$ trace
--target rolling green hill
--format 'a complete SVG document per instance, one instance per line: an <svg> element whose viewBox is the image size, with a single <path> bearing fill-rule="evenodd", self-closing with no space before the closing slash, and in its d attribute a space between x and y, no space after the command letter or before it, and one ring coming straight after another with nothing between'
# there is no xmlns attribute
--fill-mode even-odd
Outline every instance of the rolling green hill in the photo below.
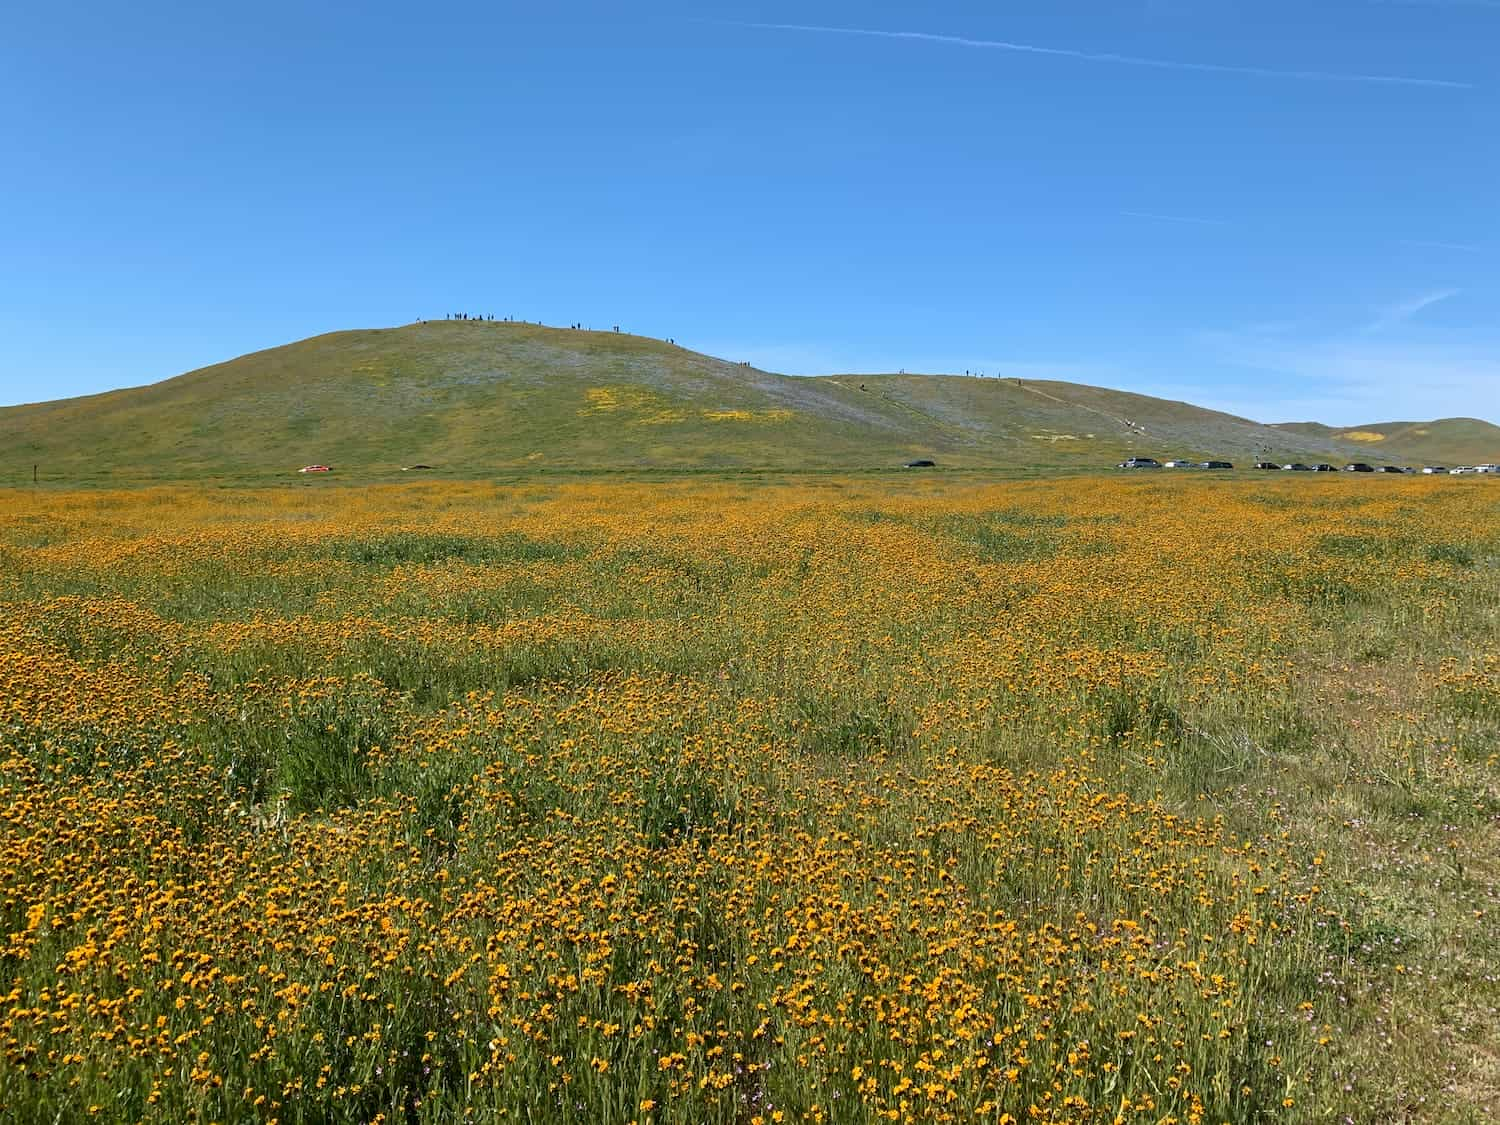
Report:
<svg viewBox="0 0 1500 1125"><path fill-rule="evenodd" d="M1306 437L1317 437L1365 450L1369 458L1383 461L1446 465L1494 463L1500 458L1500 428L1488 422L1472 418L1450 418L1426 422L1388 422L1338 429L1315 423L1289 423L1275 427Z"/></svg>
<svg viewBox="0 0 1500 1125"><path fill-rule="evenodd" d="M1107 465L1128 455L1329 460L1410 456L1409 449L1452 461L1500 458L1500 441L1485 458L1477 451L1497 428L1480 422L1413 424L1378 447L1311 426L1272 427L1181 403L1061 382L923 375L874 375L803 378L770 373L641 337L504 322L442 322L334 333L252 354L146 387L0 410L0 480L29 480L35 464L45 479L63 483L122 483L202 477L242 481L284 477L306 463L331 464L342 479L375 479L420 462L454 477L546 470L884 469L921 456L951 467L1037 469Z"/></svg>

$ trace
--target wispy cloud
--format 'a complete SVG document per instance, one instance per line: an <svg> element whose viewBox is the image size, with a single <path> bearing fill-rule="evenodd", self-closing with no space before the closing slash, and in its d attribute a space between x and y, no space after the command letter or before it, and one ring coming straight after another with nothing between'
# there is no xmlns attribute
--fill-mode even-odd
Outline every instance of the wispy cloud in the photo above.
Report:
<svg viewBox="0 0 1500 1125"><path fill-rule="evenodd" d="M1384 330L1409 320L1425 309L1454 297L1460 293L1461 289L1451 288L1431 291L1388 306L1380 311L1378 316L1366 326L1365 331L1375 332Z"/></svg>
<svg viewBox="0 0 1500 1125"><path fill-rule="evenodd" d="M1124 210L1119 213L1127 217L1155 221L1202 226L1219 227L1228 225L1224 220L1153 212L1147 212L1128 210Z"/></svg>
<svg viewBox="0 0 1500 1125"><path fill-rule="evenodd" d="M926 42L971 48L1023 53L1089 62L1161 69L1308 81L1378 84L1463 89L1473 89L1472 83L1450 80L1393 75L1270 68L1144 57L1105 52L1096 52L914 31L896 31L849 27L740 21L714 21L732 26L789 32L840 35Z"/></svg>
<svg viewBox="0 0 1500 1125"><path fill-rule="evenodd" d="M1200 334L1196 341L1214 361L1258 373L1255 394L1261 401L1258 409L1247 407L1250 416L1283 420L1316 420L1335 425L1353 425L1396 419L1427 419L1446 416L1480 416L1500 423L1493 404L1500 401L1500 362L1491 348L1453 343L1438 345L1408 341L1377 340L1360 333L1298 338L1270 336L1248 329Z"/></svg>
<svg viewBox="0 0 1500 1125"><path fill-rule="evenodd" d="M1411 247L1428 248L1467 253L1479 253L1483 251L1481 246L1470 244L1425 240L1400 240L1400 244Z"/></svg>

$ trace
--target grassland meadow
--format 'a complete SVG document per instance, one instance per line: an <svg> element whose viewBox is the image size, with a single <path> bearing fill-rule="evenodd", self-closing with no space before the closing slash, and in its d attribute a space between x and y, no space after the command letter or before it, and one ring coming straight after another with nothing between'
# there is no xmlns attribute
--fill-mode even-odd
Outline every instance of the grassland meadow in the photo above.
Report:
<svg viewBox="0 0 1500 1125"><path fill-rule="evenodd" d="M1002 482L939 473L928 477L467 483L0 492L0 1117L16 1121L733 1123L1487 1121L1500 1111L1500 487L1485 479L1059 479Z"/></svg>

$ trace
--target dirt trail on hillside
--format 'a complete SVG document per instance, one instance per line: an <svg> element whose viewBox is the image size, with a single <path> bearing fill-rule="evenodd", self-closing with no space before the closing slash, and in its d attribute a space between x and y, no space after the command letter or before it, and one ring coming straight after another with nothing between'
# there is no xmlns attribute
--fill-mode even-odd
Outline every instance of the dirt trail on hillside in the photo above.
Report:
<svg viewBox="0 0 1500 1125"><path fill-rule="evenodd" d="M1147 432L1146 427L1130 420L1113 414L1105 410L1069 400L1056 396L1024 383L1021 379L1015 379L1016 385L1020 388L1054 402L1071 408L1085 410L1107 418L1120 424L1129 429L1143 433Z"/></svg>

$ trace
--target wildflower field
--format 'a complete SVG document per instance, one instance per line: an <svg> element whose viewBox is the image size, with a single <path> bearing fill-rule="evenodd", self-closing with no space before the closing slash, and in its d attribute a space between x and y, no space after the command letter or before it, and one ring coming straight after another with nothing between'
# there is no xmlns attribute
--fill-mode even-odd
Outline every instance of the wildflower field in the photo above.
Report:
<svg viewBox="0 0 1500 1125"><path fill-rule="evenodd" d="M549 1122L553 1123L1487 1121L1500 1110L1500 487L1487 479L1067 479L998 483L960 476L521 483L0 492L0 1119L20 1121Z"/></svg>

